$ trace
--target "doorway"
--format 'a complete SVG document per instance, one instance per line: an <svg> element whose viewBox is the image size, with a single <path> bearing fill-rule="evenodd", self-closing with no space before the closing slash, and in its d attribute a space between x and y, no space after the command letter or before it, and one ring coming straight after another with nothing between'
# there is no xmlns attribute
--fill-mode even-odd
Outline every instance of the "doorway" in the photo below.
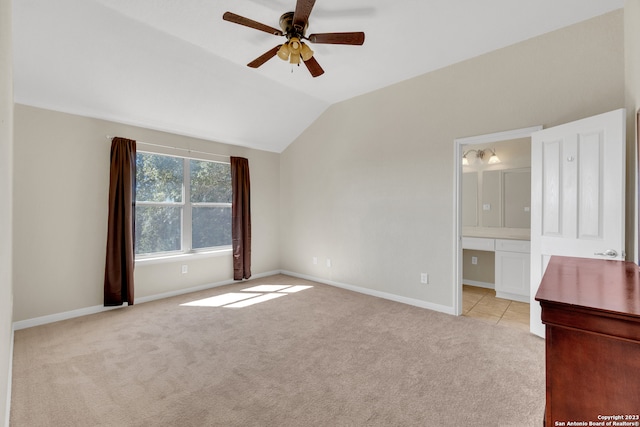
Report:
<svg viewBox="0 0 640 427"><path fill-rule="evenodd" d="M470 215L463 212L463 198L469 197L469 190L463 186L463 167L462 160L465 153L477 162L478 157L487 163L492 153L490 149L496 144L508 141L521 141L525 139L530 140L532 133L542 129L542 125L525 128L476 136L455 139L454 160L454 173L455 205L456 219L454 229L455 288L454 297L454 312L458 315L463 315L463 244L464 230L468 230L463 224L463 215L467 221ZM490 250L495 252L497 237L507 237L506 233L510 233L508 226L498 232L496 224L504 224L505 220L503 208L494 205L492 209L491 203L486 203L476 200L477 210L477 217L481 218L482 214L486 213L486 220L490 227L482 227L482 221L478 229L480 234L487 233L486 239L479 235L470 243L479 245L478 249ZM509 289L505 289L505 297L511 296ZM528 270L521 273L523 277L529 275ZM527 257L523 254L519 254L522 259ZM515 289L513 296L517 296ZM478 156L480 150L482 154ZM495 262L497 267L499 262Z"/></svg>

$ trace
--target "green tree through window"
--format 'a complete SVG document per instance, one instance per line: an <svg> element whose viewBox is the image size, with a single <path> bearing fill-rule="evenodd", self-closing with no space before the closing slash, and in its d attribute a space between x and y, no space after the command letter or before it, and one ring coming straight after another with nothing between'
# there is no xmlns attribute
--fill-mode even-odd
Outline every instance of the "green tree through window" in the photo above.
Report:
<svg viewBox="0 0 640 427"><path fill-rule="evenodd" d="M192 248L197 249L227 245L231 245L231 208L232 196L231 177L229 164L218 163L198 160L190 160L191 177L190 184L190 198L192 209Z"/></svg>
<svg viewBox="0 0 640 427"><path fill-rule="evenodd" d="M186 252L231 245L231 180L229 164L200 160L189 159L150 153L138 152L136 160L136 198L135 249L136 255L148 255L171 252Z"/></svg>

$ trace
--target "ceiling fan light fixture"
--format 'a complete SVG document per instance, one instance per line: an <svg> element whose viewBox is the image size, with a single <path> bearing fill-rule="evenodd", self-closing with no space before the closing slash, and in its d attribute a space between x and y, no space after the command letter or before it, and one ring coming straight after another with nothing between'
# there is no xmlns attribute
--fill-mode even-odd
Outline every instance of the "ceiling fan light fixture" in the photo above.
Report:
<svg viewBox="0 0 640 427"><path fill-rule="evenodd" d="M295 11L290 11L282 14L279 21L281 30L262 23L228 11L224 13L222 17L225 21L262 31L272 35L286 37L286 42L278 45L264 53L247 64L250 68L258 68L275 56L296 65L300 64L301 57L307 69L314 78L322 75L324 71L316 59L313 51L301 41L303 39L315 44L363 45L365 34L361 32L336 32L311 34L307 38L306 34L309 24L309 17L314 6L316 0L296 0Z"/></svg>
<svg viewBox="0 0 640 427"><path fill-rule="evenodd" d="M284 43L280 48L277 53L277 56L281 59L285 61L289 60L290 50L288 44L289 43Z"/></svg>
<svg viewBox="0 0 640 427"><path fill-rule="evenodd" d="M313 56L314 52L308 45L303 42L302 41L301 46L300 53L303 61L307 61Z"/></svg>
<svg viewBox="0 0 640 427"><path fill-rule="evenodd" d="M291 52L290 57L290 63L293 64L300 64L300 53L298 52Z"/></svg>
<svg viewBox="0 0 640 427"><path fill-rule="evenodd" d="M289 49L293 52L296 52L300 50L301 48L301 43L298 37L290 37L288 45L289 45Z"/></svg>

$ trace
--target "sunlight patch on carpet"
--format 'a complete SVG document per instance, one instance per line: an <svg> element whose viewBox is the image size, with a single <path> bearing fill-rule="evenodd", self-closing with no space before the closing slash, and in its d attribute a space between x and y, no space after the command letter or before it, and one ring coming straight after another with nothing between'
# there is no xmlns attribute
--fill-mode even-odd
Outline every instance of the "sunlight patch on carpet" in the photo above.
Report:
<svg viewBox="0 0 640 427"><path fill-rule="evenodd" d="M198 300L187 303L181 304L181 306L189 306L212 307L217 307L224 306L230 304L235 303L242 300L251 298L261 296L261 294L251 293L229 293L225 294Z"/></svg>
<svg viewBox="0 0 640 427"><path fill-rule="evenodd" d="M247 307L259 303L267 301L308 289L313 288L313 286L296 285L260 285L245 289L238 293L229 293L202 299L182 304L180 306L211 307L238 308Z"/></svg>
<svg viewBox="0 0 640 427"><path fill-rule="evenodd" d="M225 306L225 308L240 308L245 307L266 301L284 296L288 294L280 293L272 293L270 294L264 294L264 295L248 299L236 303L230 304Z"/></svg>
<svg viewBox="0 0 640 427"><path fill-rule="evenodd" d="M241 290L244 292L276 292L284 289L290 287L289 285L260 285L245 289Z"/></svg>
<svg viewBox="0 0 640 427"><path fill-rule="evenodd" d="M296 285L297 286L292 286L285 289L280 290L279 292L288 293L294 293L311 288L314 286L310 286Z"/></svg>

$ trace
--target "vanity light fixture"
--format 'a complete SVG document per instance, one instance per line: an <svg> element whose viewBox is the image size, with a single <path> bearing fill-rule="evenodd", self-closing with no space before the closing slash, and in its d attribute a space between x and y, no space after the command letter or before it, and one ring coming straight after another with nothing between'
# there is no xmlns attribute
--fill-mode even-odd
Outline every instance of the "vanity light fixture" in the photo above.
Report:
<svg viewBox="0 0 640 427"><path fill-rule="evenodd" d="M496 153L494 149L490 149L492 153L488 161L488 164L495 164L500 163L500 160Z"/></svg>
<svg viewBox="0 0 640 427"><path fill-rule="evenodd" d="M482 161L484 157L487 150L491 152L491 156L489 157L488 164L495 164L500 163L500 160L496 153L494 149L486 149L488 150L481 149L475 150L477 149L474 149L463 152L462 165L467 166L470 164L467 155L471 153L475 153L475 157L481 161Z"/></svg>

